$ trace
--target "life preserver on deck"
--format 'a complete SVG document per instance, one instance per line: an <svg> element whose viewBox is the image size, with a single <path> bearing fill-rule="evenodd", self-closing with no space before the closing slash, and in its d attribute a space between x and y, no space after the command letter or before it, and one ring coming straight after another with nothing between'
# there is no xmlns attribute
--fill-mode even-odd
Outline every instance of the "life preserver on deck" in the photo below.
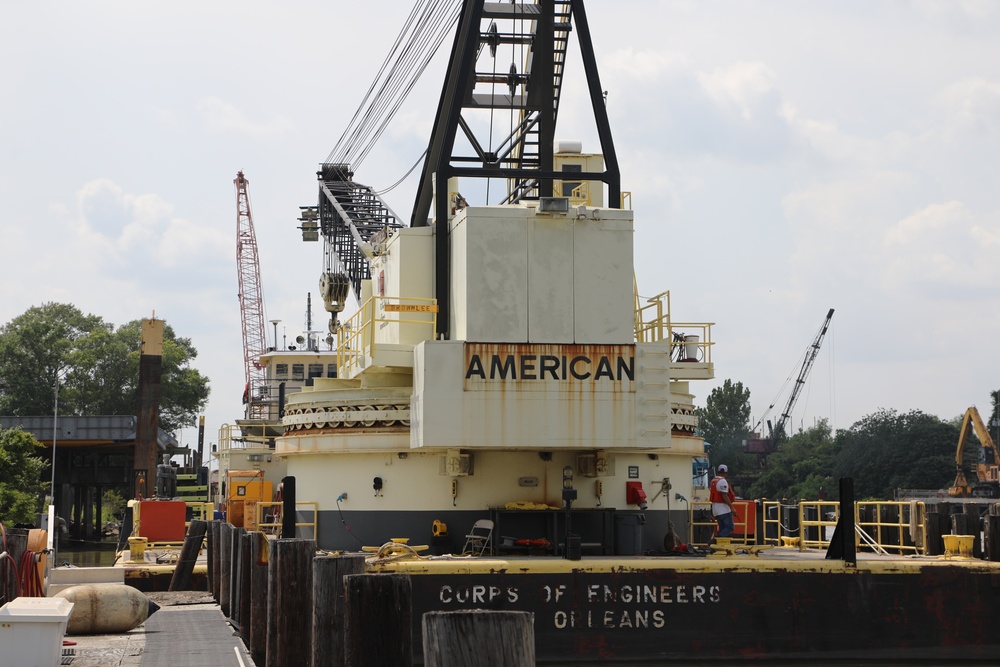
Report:
<svg viewBox="0 0 1000 667"><path fill-rule="evenodd" d="M513 543L517 546L522 546L542 548L546 548L550 546L550 542L546 539L541 538L537 539L516 539Z"/></svg>

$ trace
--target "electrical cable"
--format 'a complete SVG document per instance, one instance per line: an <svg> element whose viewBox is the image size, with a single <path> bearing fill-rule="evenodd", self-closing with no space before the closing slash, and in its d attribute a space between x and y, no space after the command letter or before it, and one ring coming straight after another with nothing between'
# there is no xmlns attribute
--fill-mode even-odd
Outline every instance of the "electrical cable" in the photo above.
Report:
<svg viewBox="0 0 1000 667"><path fill-rule="evenodd" d="M341 499L342 498L338 497L336 502L341 522L346 530L361 546L365 546L363 541L354 534L350 527L347 523L342 510L341 503Z"/></svg>

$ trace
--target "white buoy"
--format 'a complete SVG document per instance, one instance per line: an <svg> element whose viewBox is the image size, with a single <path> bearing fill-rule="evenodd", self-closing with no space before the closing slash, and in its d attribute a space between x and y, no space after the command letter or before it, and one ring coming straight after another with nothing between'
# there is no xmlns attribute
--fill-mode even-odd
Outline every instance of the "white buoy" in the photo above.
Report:
<svg viewBox="0 0 1000 667"><path fill-rule="evenodd" d="M141 624L160 607L138 589L122 584L87 584L71 587L57 593L56 597L64 598L74 603L73 610L69 620L66 632L70 635L120 633L129 631Z"/></svg>

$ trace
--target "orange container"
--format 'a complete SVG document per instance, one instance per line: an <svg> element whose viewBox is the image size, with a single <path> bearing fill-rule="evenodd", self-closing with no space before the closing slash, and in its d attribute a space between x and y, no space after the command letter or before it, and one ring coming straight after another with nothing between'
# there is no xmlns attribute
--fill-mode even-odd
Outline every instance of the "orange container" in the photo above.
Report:
<svg viewBox="0 0 1000 667"><path fill-rule="evenodd" d="M139 512L138 521L138 536L147 538L148 542L163 542L184 541L186 529L185 525L187 504L182 500L141 500L138 505Z"/></svg>
<svg viewBox="0 0 1000 667"><path fill-rule="evenodd" d="M756 535L757 502L754 500L737 500L733 503L739 518L735 523L735 529L732 536L744 536L751 537Z"/></svg>

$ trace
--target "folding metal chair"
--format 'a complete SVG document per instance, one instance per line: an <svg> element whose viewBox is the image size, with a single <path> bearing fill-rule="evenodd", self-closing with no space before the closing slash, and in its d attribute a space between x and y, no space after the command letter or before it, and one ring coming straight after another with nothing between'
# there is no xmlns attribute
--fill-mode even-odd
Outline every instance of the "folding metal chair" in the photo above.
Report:
<svg viewBox="0 0 1000 667"><path fill-rule="evenodd" d="M487 549L492 547L492 534L494 526L494 522L486 519L476 520L469 534L466 535L466 541L462 553L471 553L477 555L484 555Z"/></svg>

